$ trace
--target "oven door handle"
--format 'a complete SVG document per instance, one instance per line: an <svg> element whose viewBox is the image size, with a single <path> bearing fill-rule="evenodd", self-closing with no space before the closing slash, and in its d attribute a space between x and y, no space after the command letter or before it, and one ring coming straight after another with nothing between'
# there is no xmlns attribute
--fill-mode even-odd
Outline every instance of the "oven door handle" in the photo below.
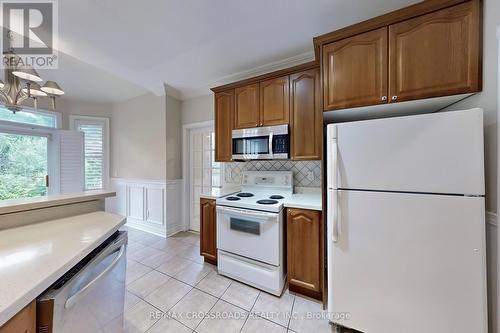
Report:
<svg viewBox="0 0 500 333"><path fill-rule="evenodd" d="M234 214L238 214L239 218L243 213L245 217L275 218L280 214L276 213L272 213L256 211L243 209L224 207L226 206L221 206L217 205L217 212L224 213Z"/></svg>

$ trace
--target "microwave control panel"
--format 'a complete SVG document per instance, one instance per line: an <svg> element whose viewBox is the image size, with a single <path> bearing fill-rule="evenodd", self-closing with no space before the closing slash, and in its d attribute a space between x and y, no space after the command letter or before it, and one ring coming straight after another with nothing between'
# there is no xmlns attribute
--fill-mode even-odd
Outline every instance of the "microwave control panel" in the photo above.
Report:
<svg viewBox="0 0 500 333"><path fill-rule="evenodd" d="M274 135L273 140L273 153L276 154L284 153L287 154L289 153L289 136L285 134L286 135Z"/></svg>

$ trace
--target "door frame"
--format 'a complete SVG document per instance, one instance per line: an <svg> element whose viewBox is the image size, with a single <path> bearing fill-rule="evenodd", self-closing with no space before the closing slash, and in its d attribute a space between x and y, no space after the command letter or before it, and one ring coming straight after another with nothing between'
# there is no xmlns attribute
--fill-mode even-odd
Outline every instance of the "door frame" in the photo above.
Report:
<svg viewBox="0 0 500 333"><path fill-rule="evenodd" d="M182 126L182 171L183 185L182 196L183 200L182 209L182 225L183 231L189 230L190 225L189 221L190 217L190 159L190 153L189 149L190 145L190 131L194 129L198 129L206 127L214 127L214 119L209 121L205 121L186 124Z"/></svg>
<svg viewBox="0 0 500 333"><path fill-rule="evenodd" d="M500 132L500 123L498 119L500 119L500 25L497 25L496 29L497 45L497 69L498 71L497 76L497 156L500 156L500 138L498 135ZM500 228L498 228L498 220L500 205L500 181L497 180L497 209L495 223L496 221L497 234L497 295L496 294L497 302L497 313L500 306L500 291L498 291L498 287L500 286L500 276L498 273L500 270L500 248L498 245L498 241L500 238ZM497 315L497 332L500 332L500 316ZM497 178L500 173L500 163L498 163L498 157L497 159Z"/></svg>

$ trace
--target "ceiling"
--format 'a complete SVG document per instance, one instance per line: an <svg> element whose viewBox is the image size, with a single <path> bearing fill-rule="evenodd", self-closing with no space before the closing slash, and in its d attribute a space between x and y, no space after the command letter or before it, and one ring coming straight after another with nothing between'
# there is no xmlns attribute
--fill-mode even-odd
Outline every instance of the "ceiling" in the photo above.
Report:
<svg viewBox="0 0 500 333"><path fill-rule="evenodd" d="M57 80L72 98L101 102L114 103L150 92L164 94L164 82L171 88L169 93L182 99L209 93L209 87L313 59L312 37L418 2L414 0L174 0L81 0L77 1L59 0L58 4L59 18L59 69L40 73L46 78Z"/></svg>

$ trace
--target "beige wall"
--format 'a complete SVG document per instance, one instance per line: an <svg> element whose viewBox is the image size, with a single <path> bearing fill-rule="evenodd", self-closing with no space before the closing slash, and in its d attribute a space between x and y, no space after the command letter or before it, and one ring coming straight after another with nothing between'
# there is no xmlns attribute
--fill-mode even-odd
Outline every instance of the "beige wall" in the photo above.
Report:
<svg viewBox="0 0 500 333"><path fill-rule="evenodd" d="M181 102L167 95L166 100L166 166L167 170L166 175L167 180L182 179L182 117Z"/></svg>
<svg viewBox="0 0 500 333"><path fill-rule="evenodd" d="M69 129L69 115L79 115L112 118L112 104L100 103L63 98L57 98L56 103L56 110L54 111L61 113L62 117L62 129ZM50 99L40 99L38 108L52 111L52 105ZM31 102L27 102L26 105L30 107L34 107Z"/></svg>
<svg viewBox="0 0 500 333"><path fill-rule="evenodd" d="M151 94L146 94L118 104L113 105L111 128L111 177L126 178L135 178L155 180L166 180L166 101L165 96L158 96Z"/></svg>
<svg viewBox="0 0 500 333"><path fill-rule="evenodd" d="M206 121L213 120L214 118L214 105L213 94L209 93L211 94L182 101L181 105L182 113L182 124L187 124Z"/></svg>

